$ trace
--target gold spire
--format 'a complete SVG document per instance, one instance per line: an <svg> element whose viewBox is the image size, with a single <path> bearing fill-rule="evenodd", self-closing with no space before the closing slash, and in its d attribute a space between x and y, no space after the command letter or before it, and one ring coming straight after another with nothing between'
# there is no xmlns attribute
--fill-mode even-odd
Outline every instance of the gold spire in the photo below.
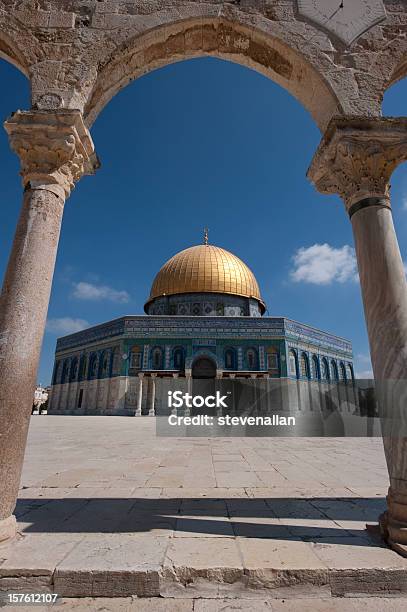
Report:
<svg viewBox="0 0 407 612"><path fill-rule="evenodd" d="M208 230L209 232L208 228L204 228L204 245L208 245Z"/></svg>

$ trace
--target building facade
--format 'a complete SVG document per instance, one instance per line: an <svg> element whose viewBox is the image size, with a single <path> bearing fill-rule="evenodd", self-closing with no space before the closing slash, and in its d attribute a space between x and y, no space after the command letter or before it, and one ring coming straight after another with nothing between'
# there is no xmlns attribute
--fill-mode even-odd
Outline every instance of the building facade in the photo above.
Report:
<svg viewBox="0 0 407 612"><path fill-rule="evenodd" d="M330 389L333 383L354 384L352 344L347 340L283 317L263 316L266 309L253 273L240 259L223 249L208 244L206 239L204 244L186 249L169 260L161 269L154 280L149 298L145 306L146 315L123 317L59 339L57 344L48 413L55 414L154 415L162 406L162 390L183 381L187 384L195 379L257 379L295 381L298 392L294 395L282 393L279 407L291 407L300 401L311 382Z"/></svg>

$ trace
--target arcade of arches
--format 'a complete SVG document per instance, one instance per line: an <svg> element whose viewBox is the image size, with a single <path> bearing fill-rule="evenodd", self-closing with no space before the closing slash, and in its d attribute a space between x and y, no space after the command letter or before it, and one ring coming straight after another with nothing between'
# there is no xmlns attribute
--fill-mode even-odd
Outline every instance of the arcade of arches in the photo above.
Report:
<svg viewBox="0 0 407 612"><path fill-rule="evenodd" d="M308 177L321 193L338 193L343 199L353 230L373 366L381 409L384 415L397 415L402 408L403 387L407 374L407 290L405 274L392 221L389 185L394 168L407 159L407 119L381 117L381 103L384 90L407 73L406 5L398 0L354 0L348 4L341 19L328 15L323 20L312 7L317 3L322 11L324 3L292 0L224 2L216 0L200 3L190 0L152 0L148 4L124 1L71 0L63 11L61 2L0 0L0 56L14 64L31 80L32 108L12 114L5 124L12 150L20 157L24 194L22 207L2 291L0 318L0 391L1 413L0 479L3 487L0 503L0 540L14 536L16 524L13 514L20 479L37 370L65 201L81 176L95 172L98 163L89 129L100 111L117 92L133 79L164 64L198 56L210 55L234 61L260 71L295 96L310 113L322 132L322 140L308 170ZM390 479L387 512L381 519L384 536L397 551L407 553L407 439L386 431L383 437Z"/></svg>

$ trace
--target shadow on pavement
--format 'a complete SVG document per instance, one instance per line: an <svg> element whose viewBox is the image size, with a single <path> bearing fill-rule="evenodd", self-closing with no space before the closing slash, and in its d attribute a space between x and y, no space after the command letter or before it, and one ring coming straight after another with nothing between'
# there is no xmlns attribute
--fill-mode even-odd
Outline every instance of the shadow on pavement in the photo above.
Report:
<svg viewBox="0 0 407 612"><path fill-rule="evenodd" d="M176 531L178 535L187 537L193 535L256 538L318 542L363 546L384 546L381 541L364 528L364 523L369 522L377 523L379 514L385 509L385 497L363 498L242 498L74 498L52 499L39 497L34 499L19 499L15 513L20 524L20 530L27 533L140 533ZM348 526L347 521L354 522ZM362 521L362 525L354 525Z"/></svg>

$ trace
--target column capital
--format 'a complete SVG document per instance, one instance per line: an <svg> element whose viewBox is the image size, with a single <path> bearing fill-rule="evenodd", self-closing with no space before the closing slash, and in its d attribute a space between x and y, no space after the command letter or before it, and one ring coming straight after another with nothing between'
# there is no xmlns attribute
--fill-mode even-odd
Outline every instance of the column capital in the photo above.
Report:
<svg viewBox="0 0 407 612"><path fill-rule="evenodd" d="M348 212L355 203L364 201L390 207L389 188L390 177L397 166L407 159L407 118L333 117L330 122L310 165L307 176L319 192L326 194L339 194L344 201Z"/></svg>
<svg viewBox="0 0 407 612"><path fill-rule="evenodd" d="M24 189L45 189L53 192L64 199L69 196L71 190L76 182L85 174L93 174L99 165L90 134L83 121L82 114L78 110L22 111L18 110L5 121L4 126L8 134L11 147L20 158Z"/></svg>

